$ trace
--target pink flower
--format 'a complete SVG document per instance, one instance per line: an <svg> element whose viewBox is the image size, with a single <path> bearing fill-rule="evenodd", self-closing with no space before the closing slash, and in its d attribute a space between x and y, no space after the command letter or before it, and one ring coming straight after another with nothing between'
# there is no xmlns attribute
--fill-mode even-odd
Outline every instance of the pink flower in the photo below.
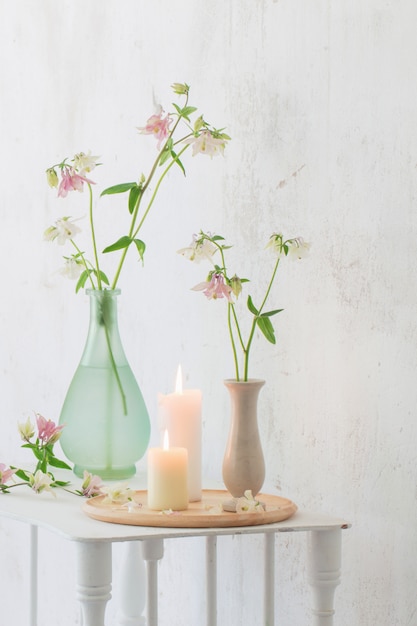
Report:
<svg viewBox="0 0 417 626"><path fill-rule="evenodd" d="M226 140L219 137L214 137L210 131L205 130L198 136L187 139L185 143L192 144L193 148L193 156L199 153L209 155L211 158L219 154L223 154L226 144Z"/></svg>
<svg viewBox="0 0 417 626"><path fill-rule="evenodd" d="M92 474L86 470L84 470L83 478L84 478L83 482L81 486L82 495L88 498L94 497L102 494L102 490L103 484L100 477Z"/></svg>
<svg viewBox="0 0 417 626"><path fill-rule="evenodd" d="M145 134L152 134L158 139L158 143L157 148L160 149L162 143L168 136L170 131L169 127L172 121L170 115L163 116L163 110L161 106L159 106L158 113L154 114L148 119L145 127L139 127L138 129L140 133Z"/></svg>
<svg viewBox="0 0 417 626"><path fill-rule="evenodd" d="M233 302L231 295L232 293L232 289L229 285L225 284L223 275L218 273L213 273L211 280L200 283L191 289L198 291L202 290L208 299L216 299L225 297L229 302Z"/></svg>
<svg viewBox="0 0 417 626"><path fill-rule="evenodd" d="M37 413L36 417L38 432L38 437L44 445L47 444L54 444L59 438L64 425L58 426L51 420L47 420L41 415Z"/></svg>
<svg viewBox="0 0 417 626"><path fill-rule="evenodd" d="M0 464L0 484L6 484L11 478L14 474L16 470L11 469L6 466L5 464L1 463Z"/></svg>
<svg viewBox="0 0 417 626"><path fill-rule="evenodd" d="M81 175L77 173L75 169L71 167L67 167L61 170L61 181L59 185L58 192L58 197L66 197L69 191L77 191L82 192L84 183L95 184L94 182Z"/></svg>

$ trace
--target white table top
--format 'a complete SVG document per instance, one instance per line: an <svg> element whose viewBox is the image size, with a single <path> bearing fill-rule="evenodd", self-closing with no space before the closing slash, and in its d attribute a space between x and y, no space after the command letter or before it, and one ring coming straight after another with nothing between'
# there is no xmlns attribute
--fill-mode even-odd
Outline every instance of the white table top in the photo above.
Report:
<svg viewBox="0 0 417 626"><path fill-rule="evenodd" d="M79 541L108 542L141 540L153 537L168 538L177 537L285 532L315 530L326 530L351 527L349 523L342 519L330 516L302 511L298 511L290 519L276 523L257 526L246 526L223 528L166 528L124 525L98 521L91 518L82 510L84 498L68 493L61 489L56 489L56 497L47 492L36 494L27 487L17 487L7 494L0 494L0 516L9 518L48 529L70 540ZM141 488L130 483L132 489Z"/></svg>

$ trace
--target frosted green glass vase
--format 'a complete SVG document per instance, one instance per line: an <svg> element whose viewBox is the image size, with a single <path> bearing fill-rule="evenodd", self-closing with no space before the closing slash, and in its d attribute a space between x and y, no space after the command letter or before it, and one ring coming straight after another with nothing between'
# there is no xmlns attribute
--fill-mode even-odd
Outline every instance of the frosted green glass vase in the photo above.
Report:
<svg viewBox="0 0 417 626"><path fill-rule="evenodd" d="M117 300L120 290L87 290L90 300L90 321L87 339L83 354L67 393L58 423L65 425L60 440L61 446L68 459L74 463L74 473L81 478L85 469L107 480L127 479L136 473L135 463L145 454L150 439L150 422L143 396L125 356L118 329Z"/></svg>

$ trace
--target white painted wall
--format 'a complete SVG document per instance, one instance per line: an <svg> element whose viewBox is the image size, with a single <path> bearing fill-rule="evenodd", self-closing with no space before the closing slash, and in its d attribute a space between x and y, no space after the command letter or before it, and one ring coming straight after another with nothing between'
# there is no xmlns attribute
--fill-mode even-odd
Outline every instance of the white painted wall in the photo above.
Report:
<svg viewBox="0 0 417 626"><path fill-rule="evenodd" d="M205 473L218 479L228 428L228 399L221 380L233 374L224 321L216 311L221 307L188 290L201 279L200 271L174 254L199 227L219 232L235 243L235 267L256 284L265 277L258 253L274 229L312 241L310 260L282 267L274 298L286 310L278 318L278 347L255 343L251 374L268 380L259 405L267 468L266 490L292 498L301 507L335 514L351 520L354 528L345 535L343 584L337 593L337 626L414 626L417 622L415 554L417 550L416 427L416 283L417 224L415 216L417 154L415 61L417 8L414 0L353 0L342 2L323 0L155 1L76 0L0 1L1 268L2 283L0 351L1 387L0 462L21 456L15 424L34 410L57 419L63 396L81 353L87 322L87 300L58 276L59 254L41 238L59 208L44 180L44 168L63 157L88 148L103 158L98 180L103 187L135 176L147 166L154 147L135 133L159 102L169 104L172 81L185 81L192 85L192 98L212 123L225 124L234 139L222 160L187 159L187 180L173 172L143 233L149 247L144 271L133 262L124 276L120 319L127 352L142 388L156 426L156 392L171 390L178 360L182 362L188 385L203 389ZM194 597L187 593L182 558L196 581L203 556L202 544L191 541L184 550L170 543L161 573L161 626L203 625L204 583ZM61 593L73 583L73 555L69 545L42 532L40 625L71 626L80 623L73 595ZM221 543L224 624L259 624L251 591L259 590L258 542L254 538L244 556L236 556L240 538ZM2 521L0 539L3 584L0 588L0 626L25 626L28 529ZM290 535L279 541L278 581L282 586L278 615L281 626L302 626L308 602L304 566L304 544ZM234 584L227 563L237 557L241 572ZM86 211L78 196L69 201L73 215ZM103 234L111 239L115 231L107 222ZM109 606L109 623L114 623L115 603Z"/></svg>

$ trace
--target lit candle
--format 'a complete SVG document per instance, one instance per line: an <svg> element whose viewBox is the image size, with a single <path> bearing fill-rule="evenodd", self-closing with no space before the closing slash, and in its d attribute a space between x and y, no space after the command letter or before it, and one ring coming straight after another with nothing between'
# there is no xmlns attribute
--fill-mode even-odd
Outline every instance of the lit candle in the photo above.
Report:
<svg viewBox="0 0 417 626"><path fill-rule="evenodd" d="M183 390L181 367L179 365L177 373L175 392L167 395L159 394L158 401L162 426L169 434L170 445L187 448L188 454L188 482L189 502L201 501L201 441L202 437L201 426L201 408L202 398L201 391L196 389Z"/></svg>
<svg viewBox="0 0 417 626"><path fill-rule="evenodd" d="M188 454L186 448L174 447L169 447L168 431L165 431L163 448L150 448L148 451L148 508L161 511L171 509L177 511L187 509L188 505Z"/></svg>

